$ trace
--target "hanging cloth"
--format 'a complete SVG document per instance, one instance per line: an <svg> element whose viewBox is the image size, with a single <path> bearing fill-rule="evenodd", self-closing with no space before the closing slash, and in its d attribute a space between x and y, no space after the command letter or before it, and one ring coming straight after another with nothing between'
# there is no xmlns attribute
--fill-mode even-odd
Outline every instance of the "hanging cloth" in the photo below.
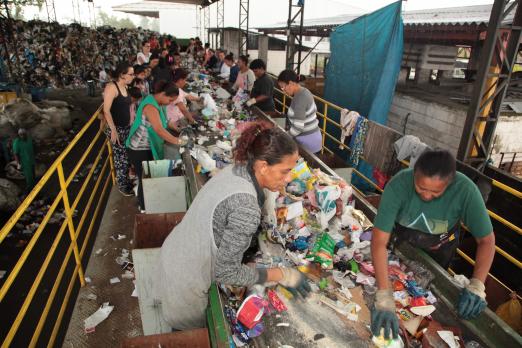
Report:
<svg viewBox="0 0 522 348"><path fill-rule="evenodd" d="M342 127L341 130L341 137L340 142L344 144L345 138L352 135L355 129L355 127L360 116L358 112L352 111L346 109L342 109L340 117L340 123ZM341 144L338 148L342 149L344 148Z"/></svg>

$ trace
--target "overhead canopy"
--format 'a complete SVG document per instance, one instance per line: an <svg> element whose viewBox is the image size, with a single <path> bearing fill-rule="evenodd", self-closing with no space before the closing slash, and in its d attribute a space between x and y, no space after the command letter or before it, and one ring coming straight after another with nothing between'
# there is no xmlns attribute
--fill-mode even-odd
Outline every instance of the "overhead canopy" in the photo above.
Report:
<svg viewBox="0 0 522 348"><path fill-rule="evenodd" d="M210 5L218 1L219 0L144 0L147 1L158 1L171 3L186 4L200 6L205 7Z"/></svg>
<svg viewBox="0 0 522 348"><path fill-rule="evenodd" d="M171 10L180 9L187 5L201 6L203 7L211 5L213 3L219 0L145 0L145 1L126 4L115 6L112 7L112 10L126 13L150 17L159 18L159 12L163 10Z"/></svg>
<svg viewBox="0 0 522 348"><path fill-rule="evenodd" d="M126 13L144 16L156 18L159 18L160 11L167 10L187 9L186 4L174 4L173 2L159 1L142 1L144 2L139 2L120 5L112 7L112 10Z"/></svg>

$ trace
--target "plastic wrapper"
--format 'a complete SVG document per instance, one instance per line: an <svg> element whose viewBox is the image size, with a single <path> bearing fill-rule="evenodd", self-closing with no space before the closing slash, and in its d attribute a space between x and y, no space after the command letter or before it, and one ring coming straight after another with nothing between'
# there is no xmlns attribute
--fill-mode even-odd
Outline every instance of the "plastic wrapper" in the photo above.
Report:
<svg viewBox="0 0 522 348"><path fill-rule="evenodd" d="M322 233L317 239L315 244L310 254L314 261L319 263L323 269L329 269L333 268L333 260L335 245L335 241L326 233Z"/></svg>
<svg viewBox="0 0 522 348"><path fill-rule="evenodd" d="M267 292L268 299L271 306L278 312L282 312L287 310L287 308L285 305L277 295L277 293L273 290L269 289Z"/></svg>
<svg viewBox="0 0 522 348"><path fill-rule="evenodd" d="M244 300L242 304L239 308L237 312L237 318L239 322L249 329L251 329L255 326L261 321L267 307L267 302L262 298L256 295L250 295Z"/></svg>

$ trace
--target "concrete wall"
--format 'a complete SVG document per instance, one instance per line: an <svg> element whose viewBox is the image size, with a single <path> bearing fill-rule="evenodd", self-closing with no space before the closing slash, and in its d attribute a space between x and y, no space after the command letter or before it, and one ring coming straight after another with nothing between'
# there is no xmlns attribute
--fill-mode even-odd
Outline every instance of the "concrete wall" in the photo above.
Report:
<svg viewBox="0 0 522 348"><path fill-rule="evenodd" d="M495 165L500 165L501 156L499 152L514 152L518 153L516 156L516 161L520 161L522 157L522 139L521 135L522 127L522 116L501 116L497 124L491 158L493 159ZM514 154L506 154L504 158L503 162L510 162Z"/></svg>
<svg viewBox="0 0 522 348"><path fill-rule="evenodd" d="M396 92L391 106L387 125L401 133L405 130L405 134L410 134L416 136L431 147L441 147L449 150L456 156L466 116L466 111L462 109L455 109L442 104L418 99L399 92Z"/></svg>
<svg viewBox="0 0 522 348"><path fill-rule="evenodd" d="M467 111L463 109L452 107L439 103L419 99L396 91L390 110L387 125L401 133L414 135L430 146L444 148L450 150L455 156L459 146ZM522 152L522 138L520 134L522 127L522 116L501 116L498 122L495 134L496 139L491 156L497 165L500 158L499 152Z"/></svg>

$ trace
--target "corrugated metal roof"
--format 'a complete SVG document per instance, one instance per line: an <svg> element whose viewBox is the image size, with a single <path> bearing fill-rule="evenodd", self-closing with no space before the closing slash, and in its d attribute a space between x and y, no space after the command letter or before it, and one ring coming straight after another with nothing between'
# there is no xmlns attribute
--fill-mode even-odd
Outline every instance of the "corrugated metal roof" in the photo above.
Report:
<svg viewBox="0 0 522 348"><path fill-rule="evenodd" d="M428 9L403 12L404 25L415 25L424 24L429 25L444 24L448 25L487 24L491 14L492 4L486 5L478 5L446 8ZM336 16L323 18L309 19L304 19L304 27L315 28L321 27L330 28L345 24L365 14L344 14ZM279 29L286 28L286 22L281 22L275 24L260 26L257 29ZM514 9L508 15L503 23L511 23L514 15Z"/></svg>

